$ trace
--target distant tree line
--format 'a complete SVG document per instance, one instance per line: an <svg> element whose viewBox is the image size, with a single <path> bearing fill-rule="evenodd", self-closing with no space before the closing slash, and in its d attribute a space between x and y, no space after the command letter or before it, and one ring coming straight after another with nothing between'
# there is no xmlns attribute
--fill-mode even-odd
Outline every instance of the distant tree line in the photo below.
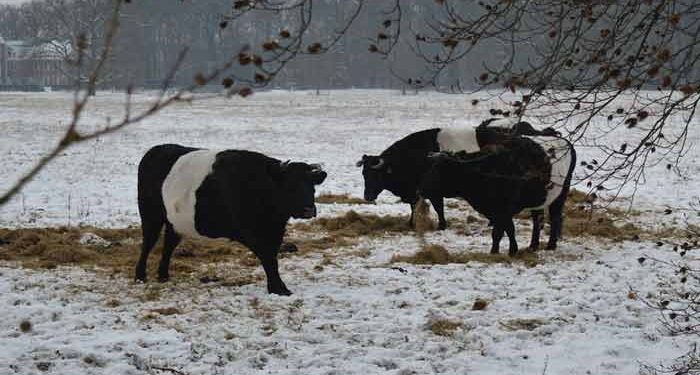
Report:
<svg viewBox="0 0 700 375"><path fill-rule="evenodd" d="M205 0L189 1L154 0L129 2L121 11L119 35L115 39L108 65L98 83L98 87L158 87L184 48L189 48L188 53L174 80L175 85L189 84L197 73L220 66L247 45L259 49L267 42L281 39L297 22L293 12L248 12L228 25L227 17L232 7L232 0ZM320 41L351 16L355 16L351 26L328 51L321 54L298 56L281 70L272 84L277 87L315 89L348 88L403 88L407 86L403 77L423 74L426 62L412 50L410 43L400 44L387 55L369 53L379 26L387 20L386 9L391 9L392 0L377 0L367 7L355 1L339 0L314 1L311 23L305 37L308 42ZM67 60L73 60L78 43L88 44L80 64L72 63L73 69L66 69L66 74L75 80L94 64L104 38L106 17L112 4L112 0L36 0L18 6L0 5L0 34L3 38L55 43L64 53ZM445 71L437 82L443 88L469 87L475 83L485 57L496 62L503 59L504 53L497 49L472 60L466 58ZM405 2L400 22L416 33L426 27L423 17L433 5L428 1L410 0ZM236 76L248 76L255 81L255 68L251 66L237 67Z"/></svg>

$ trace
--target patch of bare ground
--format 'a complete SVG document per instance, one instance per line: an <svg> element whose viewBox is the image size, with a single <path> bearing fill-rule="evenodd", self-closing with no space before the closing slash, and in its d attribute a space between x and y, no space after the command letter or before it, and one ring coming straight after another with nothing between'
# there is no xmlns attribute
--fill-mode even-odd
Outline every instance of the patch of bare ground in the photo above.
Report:
<svg viewBox="0 0 700 375"><path fill-rule="evenodd" d="M346 194L322 193L315 199L316 203L327 204L376 204L375 202L367 201L361 198L353 197L346 193Z"/></svg>

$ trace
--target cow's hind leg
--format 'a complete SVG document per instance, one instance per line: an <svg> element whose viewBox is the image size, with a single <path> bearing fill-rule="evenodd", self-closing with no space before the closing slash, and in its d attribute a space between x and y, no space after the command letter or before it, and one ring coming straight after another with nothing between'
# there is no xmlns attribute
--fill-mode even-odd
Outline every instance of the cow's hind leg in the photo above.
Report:
<svg viewBox="0 0 700 375"><path fill-rule="evenodd" d="M442 230L446 229L447 225L444 212L444 200L442 196L438 198L430 198L430 201L438 216L438 230Z"/></svg>
<svg viewBox="0 0 700 375"><path fill-rule="evenodd" d="M146 215L142 215L142 230L143 238L141 250L138 262L137 263L135 271L135 279L142 282L146 282L146 274L147 260L150 252L158 240L163 224L162 218L158 217L157 219L144 217Z"/></svg>
<svg viewBox="0 0 700 375"><path fill-rule="evenodd" d="M409 228L413 229L415 228L414 223L414 216L416 204L416 202L412 203L410 203L411 211L411 212L408 223L409 227Z"/></svg>
<svg viewBox="0 0 700 375"><path fill-rule="evenodd" d="M181 241L181 236L176 233L172 225L168 222L166 225L164 240L164 245L158 272L160 282L166 282L169 278L169 266L171 257L174 250Z"/></svg>
<svg viewBox="0 0 700 375"><path fill-rule="evenodd" d="M549 206L550 234L546 250L554 250L557 246L557 242L561 235L562 228L563 222L563 209L567 194L564 192Z"/></svg>
<svg viewBox="0 0 700 375"><path fill-rule="evenodd" d="M540 238L540 234L542 227L542 219L544 214L543 210L531 210L532 227L532 231L531 240L529 247L529 251L534 251L538 250L539 246Z"/></svg>
<svg viewBox="0 0 700 375"><path fill-rule="evenodd" d="M490 253L493 254L499 254L500 242L504 233L504 229L501 222L498 220L492 220L493 227L492 230L492 245Z"/></svg>
<svg viewBox="0 0 700 375"><path fill-rule="evenodd" d="M502 219L504 228L509 240L509 255L514 257L517 253L518 247L515 235L514 224L512 218Z"/></svg>

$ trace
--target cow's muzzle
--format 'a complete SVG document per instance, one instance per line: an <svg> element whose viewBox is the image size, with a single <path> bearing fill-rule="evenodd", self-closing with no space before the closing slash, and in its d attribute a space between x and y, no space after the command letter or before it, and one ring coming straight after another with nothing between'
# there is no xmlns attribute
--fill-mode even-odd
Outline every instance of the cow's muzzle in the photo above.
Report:
<svg viewBox="0 0 700 375"><path fill-rule="evenodd" d="M315 206L311 206L309 207L305 207L303 210L302 214L302 218L312 218L316 216L317 215L317 211Z"/></svg>

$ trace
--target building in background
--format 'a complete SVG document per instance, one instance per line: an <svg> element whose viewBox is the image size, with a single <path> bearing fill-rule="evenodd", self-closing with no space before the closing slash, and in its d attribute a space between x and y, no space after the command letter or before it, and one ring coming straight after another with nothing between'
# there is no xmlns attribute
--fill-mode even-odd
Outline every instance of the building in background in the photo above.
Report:
<svg viewBox="0 0 700 375"><path fill-rule="evenodd" d="M72 85L66 71L69 67L65 60L70 48L68 44L55 41L45 41L37 42L26 40L5 40L0 36L0 86L12 89L18 89L34 87L48 87L62 88Z"/></svg>

